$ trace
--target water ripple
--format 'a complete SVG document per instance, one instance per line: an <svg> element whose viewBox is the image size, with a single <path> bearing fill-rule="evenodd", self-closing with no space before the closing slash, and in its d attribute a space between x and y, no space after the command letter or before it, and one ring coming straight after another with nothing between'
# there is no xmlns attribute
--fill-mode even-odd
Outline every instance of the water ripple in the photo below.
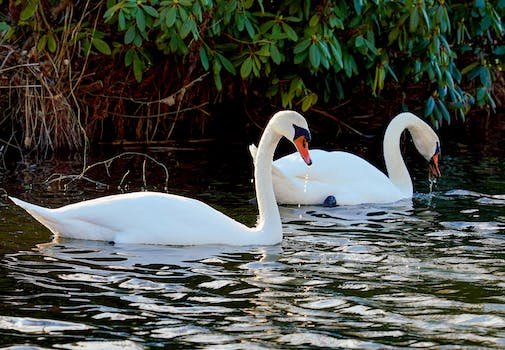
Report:
<svg viewBox="0 0 505 350"><path fill-rule="evenodd" d="M409 348L501 348L505 346L505 259L503 252L505 242L503 214L490 204L478 203L474 199L491 197L472 192L453 191L427 197L419 196L412 202L383 206L281 208L286 236L281 246L271 247L170 247L131 245L112 245L102 242L63 240L40 245L33 249L5 255L1 264L5 277L1 296L0 332L6 345L25 344L73 349L156 348L170 347L235 349L314 348L402 349Z"/></svg>

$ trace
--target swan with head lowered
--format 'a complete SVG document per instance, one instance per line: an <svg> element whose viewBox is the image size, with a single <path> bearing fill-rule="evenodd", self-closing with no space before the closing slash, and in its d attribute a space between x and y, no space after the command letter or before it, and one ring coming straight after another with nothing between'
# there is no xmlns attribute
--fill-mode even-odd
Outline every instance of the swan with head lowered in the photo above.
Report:
<svg viewBox="0 0 505 350"><path fill-rule="evenodd" d="M386 130L383 142L384 157L388 176L362 158L350 153L341 151L327 151L315 149L311 149L311 156L315 165L309 168L298 160L293 154L280 158L273 163L272 169L274 188L277 202L283 204L321 205L328 201L331 197L332 205L352 205L368 203L390 203L409 198L413 196L413 184L400 150L400 136L406 128L410 133L415 146L420 153L429 163L430 176L441 177L438 162L440 151L440 142L438 137L430 126L413 114L408 112L399 114L391 121ZM251 155L255 158L257 151L255 146L251 144L250 149Z"/></svg>
<svg viewBox="0 0 505 350"><path fill-rule="evenodd" d="M280 243L283 236L281 220L274 193L272 182L272 164L275 148L283 136L292 141L306 164L311 164L308 146L310 135L306 120L296 111L280 111L271 118L264 131L258 146L254 174L259 213L257 227L250 228L238 222L198 200L166 193L142 192L115 195L79 202L55 209L41 207L10 197L13 202L24 209L57 236L81 239L108 241L120 243L179 245L221 244L232 245L272 245Z"/></svg>

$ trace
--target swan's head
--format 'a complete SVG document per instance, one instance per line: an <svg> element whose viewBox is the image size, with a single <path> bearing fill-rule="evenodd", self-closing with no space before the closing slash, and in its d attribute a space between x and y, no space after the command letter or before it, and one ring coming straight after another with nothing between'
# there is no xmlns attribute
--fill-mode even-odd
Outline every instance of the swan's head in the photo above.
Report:
<svg viewBox="0 0 505 350"><path fill-rule="evenodd" d="M415 117L418 121L413 127L409 127L409 130L412 136L413 141L416 148L419 152L429 163L429 168L430 176L437 178L441 176L441 173L439 167L439 160L441 148L439 138L430 126L419 118Z"/></svg>
<svg viewBox="0 0 505 350"><path fill-rule="evenodd" d="M293 143L307 165L311 165L312 163L309 153L308 143L311 141L311 136L307 122L304 117L295 111L287 110L275 113L270 122L277 133L285 137Z"/></svg>

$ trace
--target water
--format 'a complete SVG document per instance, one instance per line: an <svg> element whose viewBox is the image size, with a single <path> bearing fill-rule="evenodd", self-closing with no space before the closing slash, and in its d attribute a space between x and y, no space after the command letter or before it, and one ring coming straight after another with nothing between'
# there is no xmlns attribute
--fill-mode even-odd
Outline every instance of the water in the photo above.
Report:
<svg viewBox="0 0 505 350"><path fill-rule="evenodd" d="M282 245L270 247L171 247L140 245L112 245L105 242L70 240L52 241L48 232L3 198L0 205L1 258L0 271L0 345L74 349L211 348L216 349L357 348L361 349L410 348L480 349L505 347L505 184L503 153L478 151L455 143L441 158L443 176L430 194L425 164L410 163L418 192L413 200L386 205L327 208L290 206L281 208L285 237ZM256 208L247 202L254 194L249 180L252 172L244 147L243 164L227 166L222 158L210 158L208 153L175 153L167 157L171 173L169 188L173 192L196 196L250 225L255 223ZM9 176L8 192L16 194L28 192L28 199L52 206L115 192L88 183L63 193L54 184L50 191L31 184L53 172L78 169L78 163L54 162ZM149 186L165 186L163 177L157 182L154 173L147 176ZM107 181L118 184L131 162ZM130 187L135 184L132 172Z"/></svg>

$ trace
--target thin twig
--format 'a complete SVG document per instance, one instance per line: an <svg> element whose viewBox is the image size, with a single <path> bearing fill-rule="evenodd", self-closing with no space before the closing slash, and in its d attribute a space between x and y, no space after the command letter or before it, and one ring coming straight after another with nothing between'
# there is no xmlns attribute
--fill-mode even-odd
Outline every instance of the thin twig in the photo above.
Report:
<svg viewBox="0 0 505 350"><path fill-rule="evenodd" d="M327 112L322 110L317 109L312 107L311 110L312 111L322 115L331 119L335 121L353 132L363 137L368 138L373 138L374 136L375 135L366 134L362 132L359 131L353 127L352 127L338 118Z"/></svg>
<svg viewBox="0 0 505 350"><path fill-rule="evenodd" d="M94 168L98 166L103 165L110 177L109 169L113 161L122 157L127 156L142 156L150 160L163 169L165 173L165 190L168 186L169 174L167 167L165 165L148 154L136 152L123 152L123 153L102 161L94 163L86 167L80 174L76 175L57 175L53 174L44 181L45 184L50 184L54 182L59 181L66 179L70 179L70 181L67 185L77 180L84 179L104 186L108 186L108 185L85 177L85 173ZM145 173L145 164L144 162L143 172ZM127 174L125 174L121 182L123 181ZM146 183L144 173L144 184Z"/></svg>

